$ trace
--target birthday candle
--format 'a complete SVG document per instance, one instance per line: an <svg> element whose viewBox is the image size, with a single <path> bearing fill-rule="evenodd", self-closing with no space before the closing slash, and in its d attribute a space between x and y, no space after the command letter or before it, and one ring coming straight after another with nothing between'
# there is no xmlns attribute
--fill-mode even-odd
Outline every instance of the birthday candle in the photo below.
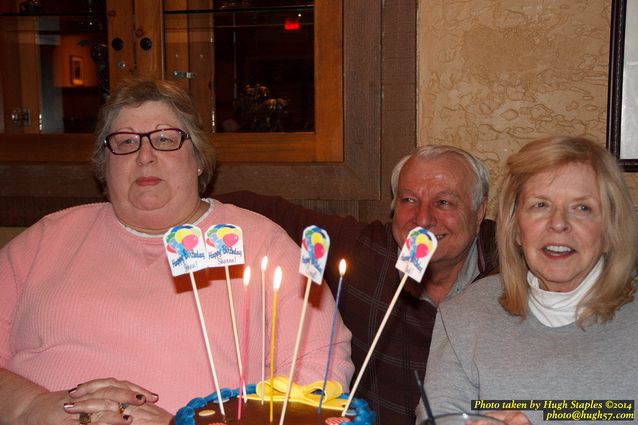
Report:
<svg viewBox="0 0 638 425"><path fill-rule="evenodd" d="M277 266L274 273L273 286L273 303L272 310L271 333L270 362L270 422L273 423L273 406L274 384L274 358L275 336L275 328L277 307L276 309L278 291L280 287L282 279L282 271L280 266Z"/></svg>
<svg viewBox="0 0 638 425"><path fill-rule="evenodd" d="M247 331L248 309L248 288L251 276L251 270L249 266L247 266L244 271L243 282L244 287L243 298L243 312L242 335L242 365L245 365L247 342ZM244 381L244 371L242 367L240 371L240 393L238 399L238 414L237 419L241 421L242 393L246 398L246 394L242 392L242 385Z"/></svg>
<svg viewBox="0 0 638 425"><path fill-rule="evenodd" d="M205 258L206 254L206 250L201 230L196 226L188 224L172 227L164 234L164 243L165 251L171 270L173 276L177 276L191 272L201 270L207 267Z"/></svg>
<svg viewBox="0 0 638 425"><path fill-rule="evenodd" d="M370 347L350 393L349 397L342 412L341 416L345 416L361 379L381 334L408 277L412 277L415 281L420 282L431 259L438 246L438 242L435 235L424 229L417 226L410 231L401 251L395 267L404 275L398 286Z"/></svg>
<svg viewBox="0 0 638 425"><path fill-rule="evenodd" d="M344 275L346 271L346 261L342 258L339 264L339 272L340 276L335 303L332 321L331 330L329 341L329 348L326 367L325 375L318 408L318 414L321 414L321 409L326 387L326 383L328 379L329 369L333 345L333 340L338 309L343 280Z"/></svg>
<svg viewBox="0 0 638 425"><path fill-rule="evenodd" d="M262 364L261 373L261 382L263 383L265 379L265 330L266 326L265 324L266 320L265 285L265 272L267 268L268 262L268 256L263 256L261 263L261 296L262 318L262 349L261 366ZM262 406L264 402L264 393L262 390L261 399Z"/></svg>

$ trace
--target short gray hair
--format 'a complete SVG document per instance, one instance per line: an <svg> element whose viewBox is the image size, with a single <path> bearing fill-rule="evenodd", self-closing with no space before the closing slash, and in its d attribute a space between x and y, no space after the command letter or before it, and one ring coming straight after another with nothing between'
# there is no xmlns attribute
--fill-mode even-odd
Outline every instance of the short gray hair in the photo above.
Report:
<svg viewBox="0 0 638 425"><path fill-rule="evenodd" d="M449 156L456 156L464 161L474 177L471 189L472 207L475 212L487 197L489 192L489 171L483 162L465 150L453 146L445 145L423 145L418 147L410 154L402 158L395 166L392 172L391 179L391 185L393 198L391 206L393 211L395 207L400 173L409 159L418 157L420 159L426 160Z"/></svg>
<svg viewBox="0 0 638 425"><path fill-rule="evenodd" d="M184 131L188 133L192 144L193 154L201 170L198 180L198 187L200 194L204 192L213 177L216 159L214 149L202 124L201 118L189 94L173 82L141 78L129 78L121 81L100 110L98 117L98 122L94 134L94 149L92 160L96 177L106 190L106 158L109 154L104 144L104 140L111 130L112 123L123 109L129 107L136 107L146 102L155 101L162 102L171 108L181 122Z"/></svg>

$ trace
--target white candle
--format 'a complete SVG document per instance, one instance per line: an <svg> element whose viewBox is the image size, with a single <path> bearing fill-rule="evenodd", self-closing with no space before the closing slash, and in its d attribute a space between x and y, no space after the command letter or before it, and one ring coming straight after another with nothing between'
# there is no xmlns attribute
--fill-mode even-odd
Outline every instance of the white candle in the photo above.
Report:
<svg viewBox="0 0 638 425"><path fill-rule="evenodd" d="M242 350L241 359L242 357L241 365L245 365L247 342L247 331L248 309L248 288L251 276L251 270L249 266L244 269L243 284L244 288L243 297L243 311L241 348ZM246 394L242 391L244 387L244 372L243 367L240 370L240 396L238 399L238 414L237 419L241 421L242 394L243 392L244 401L247 401Z"/></svg>

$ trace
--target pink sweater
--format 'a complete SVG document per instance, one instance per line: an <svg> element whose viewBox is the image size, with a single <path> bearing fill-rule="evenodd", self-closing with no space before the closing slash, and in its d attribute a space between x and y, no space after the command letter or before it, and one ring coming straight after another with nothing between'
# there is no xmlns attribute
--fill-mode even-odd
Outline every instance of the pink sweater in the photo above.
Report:
<svg viewBox="0 0 638 425"><path fill-rule="evenodd" d="M159 405L172 413L193 397L214 392L214 386L188 274L172 278L161 237L147 237L134 234L119 224L109 202L71 208L47 216L0 249L0 365L51 390L68 389L90 379L112 377L136 383L160 395ZM298 273L299 248L282 229L264 217L228 204L213 201L212 211L197 225L205 232L212 224L228 223L240 226L243 231L246 263L253 270L248 299L248 346L245 370L247 384L261 381L261 258L268 254L269 266L266 276L266 378L269 374L270 325L272 301L272 278L275 265L283 268L283 281L277 297L275 375L289 375L302 305L306 279ZM214 363L221 387L239 387L239 375L229 309L224 268L196 271L195 277L212 348ZM295 371L295 382L303 384L324 379L334 301L327 286L313 285ZM335 335L330 378L348 384L354 370L350 358L350 333L339 318ZM243 307L243 266L230 266L238 331L241 339Z"/></svg>

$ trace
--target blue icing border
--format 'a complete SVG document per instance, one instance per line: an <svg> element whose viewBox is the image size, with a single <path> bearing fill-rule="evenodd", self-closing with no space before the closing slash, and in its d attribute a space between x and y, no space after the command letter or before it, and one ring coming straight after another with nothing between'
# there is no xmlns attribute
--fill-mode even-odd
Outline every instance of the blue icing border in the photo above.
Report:
<svg viewBox="0 0 638 425"><path fill-rule="evenodd" d="M174 418L174 425L194 425L196 410L204 407L210 402L217 402L217 392L214 392L205 397L197 397L188 402L188 404L178 410ZM365 400L354 398L351 403L346 416L351 416L356 415L351 420L350 424L357 425L372 425L375 415ZM222 399L229 399L239 396L239 389L231 389L223 388L221 392ZM246 394L256 394L256 384L251 384L246 386ZM337 398L347 400L349 394L342 394Z"/></svg>

